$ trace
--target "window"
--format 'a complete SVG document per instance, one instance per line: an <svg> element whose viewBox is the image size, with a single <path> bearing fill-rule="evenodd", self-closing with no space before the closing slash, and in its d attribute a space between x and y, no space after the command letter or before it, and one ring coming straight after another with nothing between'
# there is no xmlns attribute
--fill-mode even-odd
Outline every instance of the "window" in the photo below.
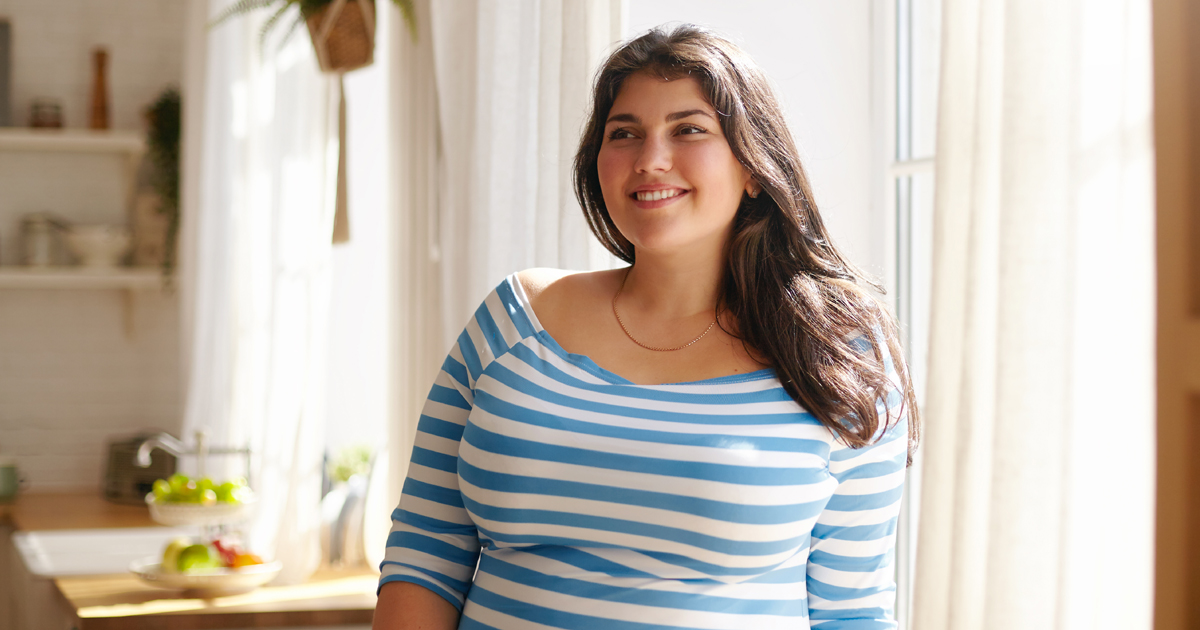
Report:
<svg viewBox="0 0 1200 630"><path fill-rule="evenodd" d="M919 404L925 401L931 289L934 182L938 85L940 62L941 0L892 0L886 21L895 39L889 49L892 72L887 78L891 117L890 150L891 162L887 175L890 256L887 278L893 307L901 326L902 338ZM897 620L901 629L910 627L921 476L919 451L909 474L898 530L897 557Z"/></svg>

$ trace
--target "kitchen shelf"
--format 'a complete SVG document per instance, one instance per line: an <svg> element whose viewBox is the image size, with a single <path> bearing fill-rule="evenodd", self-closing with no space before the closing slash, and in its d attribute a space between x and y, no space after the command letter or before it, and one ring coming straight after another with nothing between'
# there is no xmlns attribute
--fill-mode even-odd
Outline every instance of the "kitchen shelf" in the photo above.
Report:
<svg viewBox="0 0 1200 630"><path fill-rule="evenodd" d="M97 130L70 128L62 129L0 128L0 151L23 151L126 154L132 157L141 155L147 150L142 132L134 130Z"/></svg>
<svg viewBox="0 0 1200 630"><path fill-rule="evenodd" d="M163 286L162 272L158 267L145 268L124 267L113 269L88 269L80 267L32 268L11 266L13 267L0 267L0 289L108 289L149 290L158 289Z"/></svg>

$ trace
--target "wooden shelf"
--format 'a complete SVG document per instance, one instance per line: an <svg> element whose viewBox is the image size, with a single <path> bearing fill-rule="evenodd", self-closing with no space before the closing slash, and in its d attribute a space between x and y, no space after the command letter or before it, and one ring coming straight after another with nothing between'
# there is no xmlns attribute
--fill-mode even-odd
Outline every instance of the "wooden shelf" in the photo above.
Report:
<svg viewBox="0 0 1200 630"><path fill-rule="evenodd" d="M0 289L110 289L149 290L158 289L163 286L162 271L155 267L147 268L121 267L113 269L89 269L77 267L27 268L26 267L0 267Z"/></svg>
<svg viewBox="0 0 1200 630"><path fill-rule="evenodd" d="M140 156L146 149L143 133L135 130L96 130L69 128L59 129L0 128L0 151L74 152L79 153L113 153Z"/></svg>

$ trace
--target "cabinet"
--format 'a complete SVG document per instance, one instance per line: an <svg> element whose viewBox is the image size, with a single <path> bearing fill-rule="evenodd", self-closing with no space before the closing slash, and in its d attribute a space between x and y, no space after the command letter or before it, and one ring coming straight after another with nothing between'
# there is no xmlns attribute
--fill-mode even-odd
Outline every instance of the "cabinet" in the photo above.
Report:
<svg viewBox="0 0 1200 630"><path fill-rule="evenodd" d="M63 605L52 579L35 575L29 571L13 543L13 527L0 524L0 568L3 572L5 588L0 589L0 630L24 630L28 629L63 630L75 630L76 624Z"/></svg>

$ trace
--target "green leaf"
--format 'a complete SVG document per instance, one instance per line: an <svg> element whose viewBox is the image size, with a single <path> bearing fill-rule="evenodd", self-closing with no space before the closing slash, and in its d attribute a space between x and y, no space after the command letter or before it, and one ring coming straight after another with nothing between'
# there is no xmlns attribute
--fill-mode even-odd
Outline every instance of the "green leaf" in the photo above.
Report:
<svg viewBox="0 0 1200 630"><path fill-rule="evenodd" d="M265 45L269 32L278 22L291 7L291 3L285 3L276 10L263 24L260 30L259 36L260 44L260 53Z"/></svg>
<svg viewBox="0 0 1200 630"><path fill-rule="evenodd" d="M277 3L282 2L286 5L296 1L297 0L239 0L221 12L218 16L208 23L208 27L212 28L224 22L233 16L251 12L256 10L270 7Z"/></svg>

